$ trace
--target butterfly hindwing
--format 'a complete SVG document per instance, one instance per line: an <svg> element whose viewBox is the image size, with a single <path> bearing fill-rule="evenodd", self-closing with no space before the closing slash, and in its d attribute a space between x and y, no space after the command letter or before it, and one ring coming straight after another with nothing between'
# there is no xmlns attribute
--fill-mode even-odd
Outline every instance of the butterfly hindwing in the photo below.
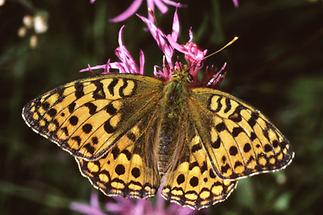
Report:
<svg viewBox="0 0 323 215"><path fill-rule="evenodd" d="M287 166L293 158L294 153L292 152L288 141L274 125L262 114L257 110L234 97L221 91L205 88L196 88L192 90L192 95L189 102L190 109L198 130L204 143L204 146L214 169L219 176L225 179L235 179L263 172L273 171L281 169Z"/></svg>
<svg viewBox="0 0 323 215"><path fill-rule="evenodd" d="M125 74L119 74L115 75L107 75L94 77L73 82L57 88L31 101L24 107L22 115L28 125L34 130L57 144L65 150L76 156L89 160L98 158L103 155L106 151L112 147L114 143L144 115L153 107L157 104L159 92L162 90L162 82L156 79L149 77Z"/></svg>
<svg viewBox="0 0 323 215"><path fill-rule="evenodd" d="M181 144L183 148L178 155L174 155L177 159L171 164L173 165L166 174L162 186L162 196L166 199L184 206L187 206L194 209L201 209L225 200L231 193L235 189L237 182L230 180L224 180L217 176L212 167L209 159L201 141L202 141L196 129L191 121L182 123L188 123L185 133L183 141Z"/></svg>
<svg viewBox="0 0 323 215"><path fill-rule="evenodd" d="M125 134L112 148L109 152L99 159L95 161L86 161L76 157L82 175L88 178L93 185L109 196L113 196L117 195L122 196L126 196L134 198L146 198L154 195L158 189L160 180L157 168L157 161L152 149L153 147L151 140L155 135L155 130L151 130L156 124L156 114L149 114L142 119Z"/></svg>

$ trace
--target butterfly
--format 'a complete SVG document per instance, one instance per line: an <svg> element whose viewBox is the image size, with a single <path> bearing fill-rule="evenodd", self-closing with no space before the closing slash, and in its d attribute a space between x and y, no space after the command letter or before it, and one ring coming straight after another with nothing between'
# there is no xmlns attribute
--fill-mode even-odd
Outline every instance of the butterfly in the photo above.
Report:
<svg viewBox="0 0 323 215"><path fill-rule="evenodd" d="M170 81L163 81L153 77L131 74L107 74L75 81L56 88L31 101L23 108L22 115L26 123L37 133L47 138L75 157L82 175L88 178L93 186L109 196L120 196L136 198L145 198L153 196L161 185L161 195L167 200L195 209L201 209L225 200L236 187L238 179L261 173L283 169L290 163L294 155L288 141L278 129L260 112L232 95L215 89L190 87L190 74L186 71L175 71Z"/></svg>

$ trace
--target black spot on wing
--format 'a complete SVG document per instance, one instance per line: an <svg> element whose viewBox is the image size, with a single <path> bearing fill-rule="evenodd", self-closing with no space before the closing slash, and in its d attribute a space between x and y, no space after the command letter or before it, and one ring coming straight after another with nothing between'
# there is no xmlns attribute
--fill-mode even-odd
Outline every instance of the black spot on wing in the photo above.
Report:
<svg viewBox="0 0 323 215"><path fill-rule="evenodd" d="M107 120L104 124L104 129L107 133L111 134L111 133L115 132L116 129L110 124L110 120Z"/></svg>
<svg viewBox="0 0 323 215"><path fill-rule="evenodd" d="M177 184L179 185L185 182L185 176L183 174L179 174L181 175L178 175L177 180Z"/></svg>
<svg viewBox="0 0 323 215"><path fill-rule="evenodd" d="M90 102L87 103L83 105L86 105L84 106L88 108L89 112L89 114L93 115L94 114L96 113L97 107L97 106Z"/></svg>
<svg viewBox="0 0 323 215"><path fill-rule="evenodd" d="M201 149L202 149L202 145L198 143L198 144L193 145L191 149L192 153L193 153Z"/></svg>
<svg viewBox="0 0 323 215"><path fill-rule="evenodd" d="M217 123L216 127L215 127L218 132L222 132L222 131L226 130L226 127L224 123L222 122L218 124Z"/></svg>
<svg viewBox="0 0 323 215"><path fill-rule="evenodd" d="M78 121L78 117L76 116L71 116L69 119L70 124L74 126L77 125Z"/></svg>
<svg viewBox="0 0 323 215"><path fill-rule="evenodd" d="M69 112L72 113L75 109L76 104L77 103L73 102L69 104L68 107Z"/></svg>
<svg viewBox="0 0 323 215"><path fill-rule="evenodd" d="M41 104L41 105L44 110L49 110L47 109L51 106L50 105L47 101Z"/></svg>
<svg viewBox="0 0 323 215"><path fill-rule="evenodd" d="M212 142L211 145L214 149L216 149L220 148L221 144L221 139L219 137L214 141L216 142Z"/></svg>
<svg viewBox="0 0 323 215"><path fill-rule="evenodd" d="M75 96L77 99L83 96L84 96L84 87L82 83L78 82L76 82L74 88L75 86Z"/></svg>
<svg viewBox="0 0 323 215"><path fill-rule="evenodd" d="M233 128L233 129L232 133L233 137L237 137L242 131L243 133L243 129L240 127L237 127Z"/></svg>
<svg viewBox="0 0 323 215"><path fill-rule="evenodd" d="M110 103L105 107L107 108L105 108L107 113L110 115L115 115L117 111L117 109L112 105L114 104Z"/></svg>
<svg viewBox="0 0 323 215"><path fill-rule="evenodd" d="M57 113L57 110L54 108L51 108L47 113L50 115L48 116L55 117Z"/></svg>
<svg viewBox="0 0 323 215"><path fill-rule="evenodd" d="M199 179L195 176L193 176L190 180L189 182L192 187L196 187L198 185L199 181Z"/></svg>
<svg viewBox="0 0 323 215"><path fill-rule="evenodd" d="M140 175L140 169L136 167L134 167L131 171L131 175L132 173L133 177L138 178Z"/></svg>
<svg viewBox="0 0 323 215"><path fill-rule="evenodd" d="M253 129L253 126L258 122L256 122L259 117L259 113L257 112L252 112L251 115L250 120L249 118L248 123Z"/></svg>

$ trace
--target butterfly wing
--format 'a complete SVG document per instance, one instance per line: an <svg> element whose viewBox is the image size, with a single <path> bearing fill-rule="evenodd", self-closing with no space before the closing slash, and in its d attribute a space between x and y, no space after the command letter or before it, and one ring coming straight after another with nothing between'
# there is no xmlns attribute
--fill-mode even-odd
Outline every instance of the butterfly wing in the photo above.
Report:
<svg viewBox="0 0 323 215"><path fill-rule="evenodd" d="M26 105L23 110L22 115L27 124L36 132L49 139L71 154L86 160L95 160L104 155L107 151L113 147L116 142L146 114L157 105L162 87L162 82L157 79L144 76L140 76L127 74L111 74L72 82L57 88L33 100Z"/></svg>
<svg viewBox="0 0 323 215"><path fill-rule="evenodd" d="M257 110L236 98L226 93L216 90L205 88L196 88L192 90L192 95L189 101L190 112L202 141L204 147L211 162L211 164L218 176L224 179L235 179L259 173L278 170L286 167L291 161L294 155L291 149L288 141L276 127L262 114Z"/></svg>
<svg viewBox="0 0 323 215"><path fill-rule="evenodd" d="M159 186L160 180L157 168L156 152L154 152L154 140L157 123L158 122L156 112L154 114L150 114L145 116L122 137L119 140L103 157L95 161L86 161L76 157L82 175L88 178L93 185L104 193L109 196L113 196L117 195L135 198L146 198L154 195Z"/></svg>
<svg viewBox="0 0 323 215"><path fill-rule="evenodd" d="M174 156L175 160L163 179L162 186L162 196L166 199L179 204L185 206L195 209L201 209L225 200L231 193L235 189L237 182L230 180L224 180L217 176L212 167L211 162L207 155L202 143L202 140L192 120L188 119L183 123L187 123L186 130L182 133L183 137L181 138L182 142L178 144L178 149Z"/></svg>

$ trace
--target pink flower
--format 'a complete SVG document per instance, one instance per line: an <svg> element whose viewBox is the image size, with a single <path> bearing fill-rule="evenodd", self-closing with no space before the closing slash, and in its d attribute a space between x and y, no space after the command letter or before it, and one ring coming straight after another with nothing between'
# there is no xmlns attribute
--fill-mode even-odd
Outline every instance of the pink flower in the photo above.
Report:
<svg viewBox="0 0 323 215"><path fill-rule="evenodd" d="M77 212L88 215L106 215L101 209L97 194L93 192L91 195L90 200L90 204L86 204L77 202L72 202L70 205L70 209Z"/></svg>
<svg viewBox="0 0 323 215"><path fill-rule="evenodd" d="M238 8L239 4L238 0L232 0L233 3L236 8L237 6Z"/></svg>
<svg viewBox="0 0 323 215"><path fill-rule="evenodd" d="M70 209L79 213L87 215L106 215L111 213L115 214L126 215L143 215L147 214L164 215L178 215L176 214L185 215L192 215L197 213L191 209L180 206L172 203L168 206L165 205L165 200L161 196L159 190L155 205L150 201L146 199L134 200L128 199L121 197L114 197L114 202L111 201L106 203L104 208L101 208L99 203L98 196L95 192L91 194L90 202L88 205L87 203L73 202L70 205Z"/></svg>
<svg viewBox="0 0 323 215"><path fill-rule="evenodd" d="M176 2L172 0L146 0L147 2L147 6L148 10L153 10L154 12L155 6L160 10L162 14L166 14L168 10L168 6L172 6L177 8L179 7L183 7L184 5L178 2ZM136 13L136 12L142 4L144 0L133 0L133 1L127 9L123 12L110 20L112 22L121 22L127 19ZM232 0L234 6L238 8L239 4L238 0ZM92 4L97 0L90 0L91 5ZM149 19L151 19L150 15L149 17L148 15Z"/></svg>
<svg viewBox="0 0 323 215"><path fill-rule="evenodd" d="M95 67L90 67L80 70L80 72L88 71L92 70L101 69L105 70L101 74L106 74L110 72L112 68L116 70L120 73L124 73L139 74L143 75L144 73L144 65L145 59L143 51L141 49L139 55L140 55L139 66L137 64L132 56L125 46L123 45L123 41L122 41L124 26L122 26L119 32L119 36L118 40L119 46L115 51L115 55L120 59L120 62L110 62L110 60L108 60L106 64L94 66Z"/></svg>
<svg viewBox="0 0 323 215"><path fill-rule="evenodd" d="M183 5L179 3L172 0L147 0L147 7L152 10L156 9L155 8L155 6L160 10L162 14L165 14L168 10L168 6L178 7L182 7ZM121 22L127 19L131 16L134 15L141 5L142 5L143 1L144 0L134 0L128 8L123 12L110 20L112 22ZM93 3L97 0L90 0L91 3Z"/></svg>
<svg viewBox="0 0 323 215"><path fill-rule="evenodd" d="M174 71L188 67L187 68L192 78L191 86L203 86L216 88L221 81L223 80L226 64L218 71L213 67L208 67L204 73L202 69L207 50L203 50L198 47L198 45L193 42L193 34L191 28L189 31L189 39L184 45L177 42L179 36L180 28L178 15L176 10L173 18L172 31L169 35L165 33L155 25L155 20L153 12L149 11L151 19L137 15L146 25L161 51L163 52L164 56L163 62L161 67L156 65L154 67L154 76L163 80L166 81L170 80ZM94 70L97 69L102 69L104 74L109 73L113 68L121 73L144 74L144 65L145 59L143 51L140 50L140 57L139 66L124 45L122 39L124 26L122 26L119 33L119 46L115 52L116 56L120 59L120 62L111 62L109 59L106 64L86 68L81 70L81 72ZM174 61L174 55L175 51L184 55L185 63L178 60ZM200 73L203 77L202 81L198 79ZM178 59L176 55L176 59Z"/></svg>

